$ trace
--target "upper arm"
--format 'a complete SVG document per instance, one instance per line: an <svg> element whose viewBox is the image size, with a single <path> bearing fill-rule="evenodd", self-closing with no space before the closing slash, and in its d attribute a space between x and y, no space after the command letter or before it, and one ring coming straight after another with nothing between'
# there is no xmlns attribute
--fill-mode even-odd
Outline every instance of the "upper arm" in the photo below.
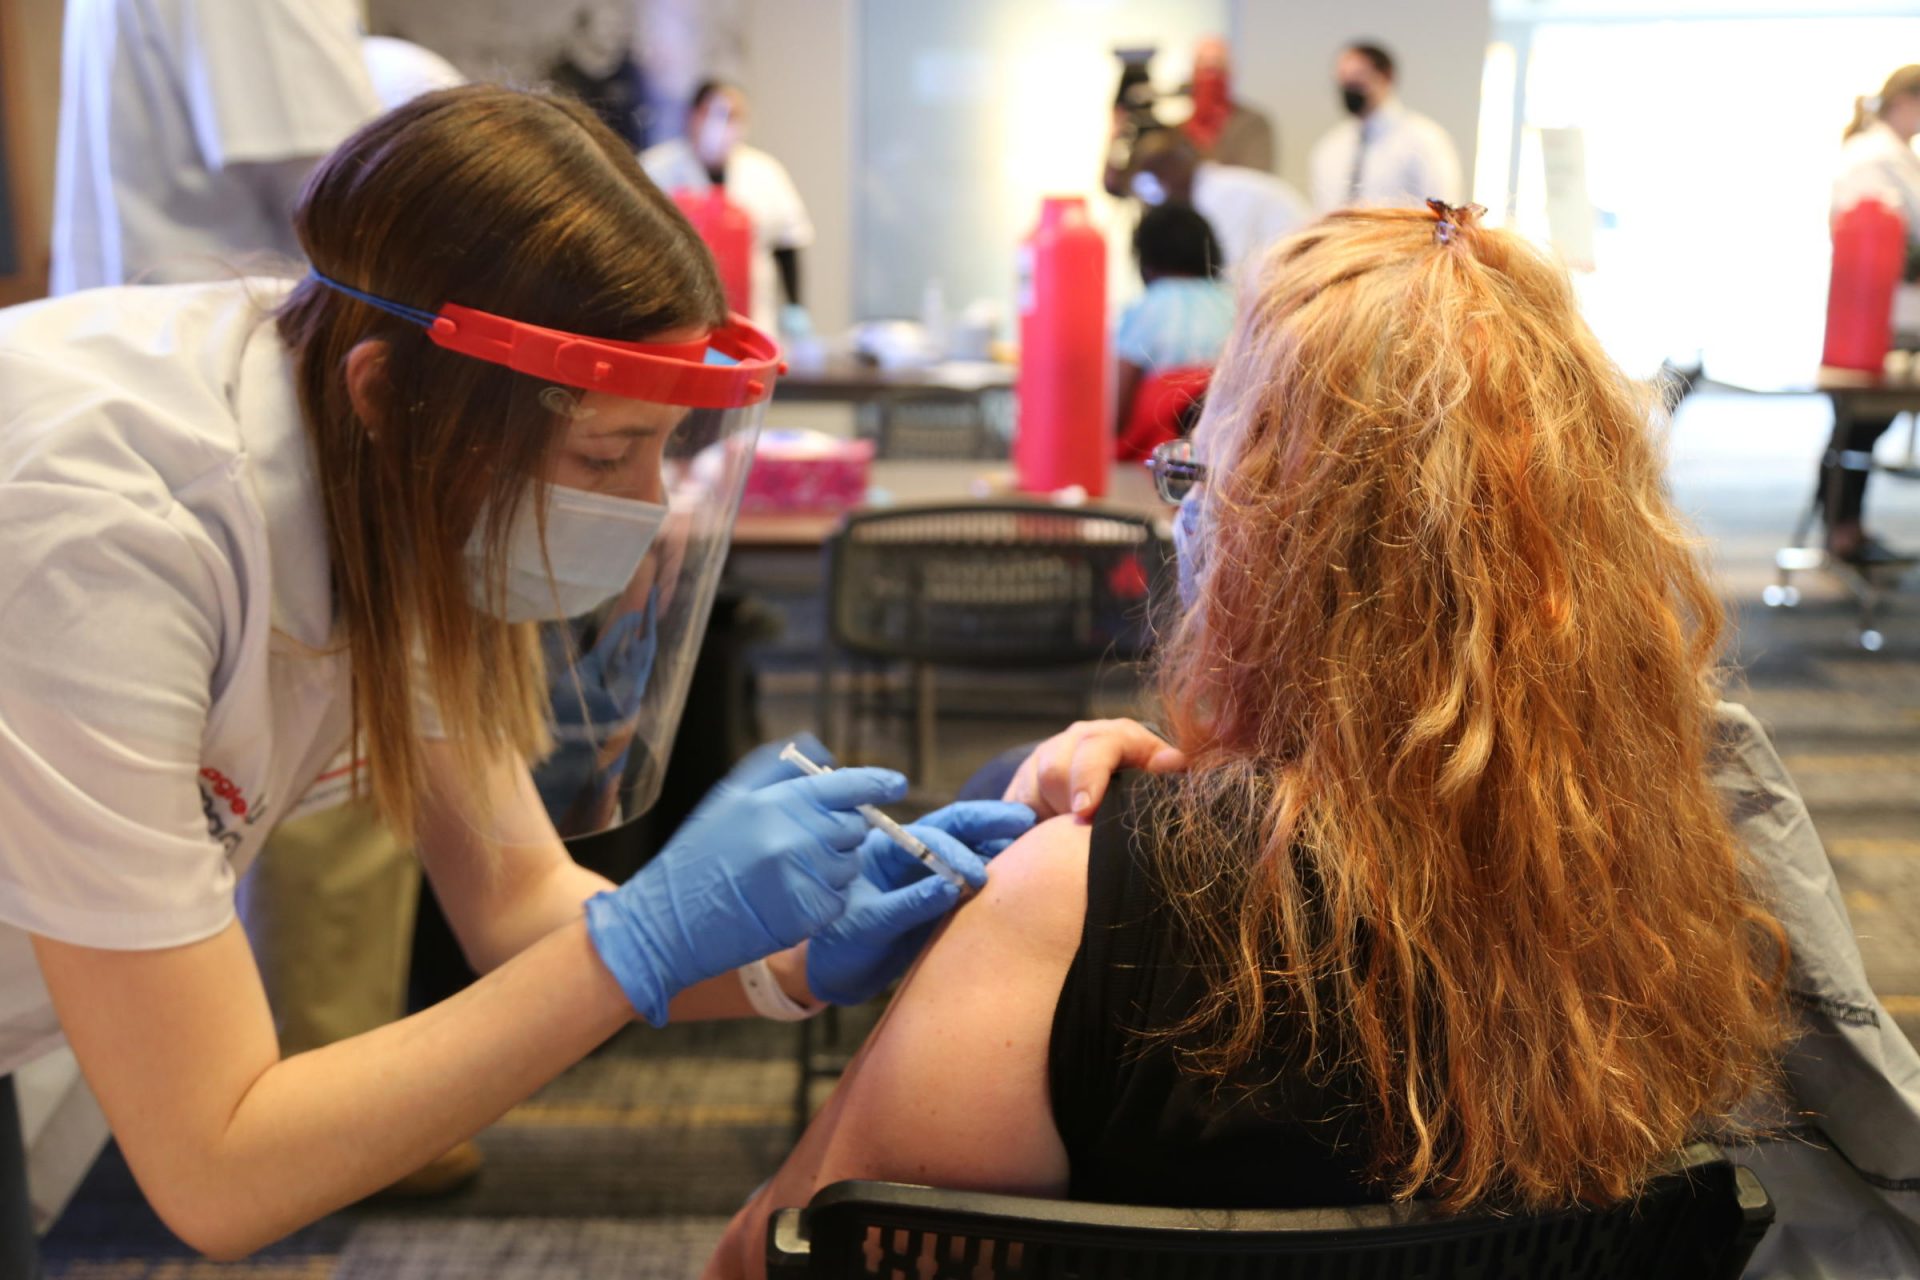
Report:
<svg viewBox="0 0 1920 1280"><path fill-rule="evenodd" d="M913 970L828 1104L777 1175L735 1221L731 1261L756 1275L766 1216L775 1208L804 1205L819 1187L844 1179L861 1178L1042 1195L1063 1193L1068 1182L1067 1156L1052 1120L1048 1072L1049 1041L1058 996L1079 942L1084 916L1090 828L1068 817L1041 824L989 864L988 886L956 913Z"/></svg>
<svg viewBox="0 0 1920 1280"><path fill-rule="evenodd" d="M1114 341L1114 352L1116 359L1144 367L1153 364L1151 346L1159 310L1159 297L1150 287L1124 309L1115 328Z"/></svg>
<svg viewBox="0 0 1920 1280"><path fill-rule="evenodd" d="M1432 197L1455 203L1465 199L1467 194L1462 188L1462 173L1457 151L1449 135L1438 124L1428 124L1426 144L1422 149L1429 192Z"/></svg>
<svg viewBox="0 0 1920 1280"><path fill-rule="evenodd" d="M804 204L785 167L772 157L766 157L764 179L769 189L769 210L772 216L768 234L769 243L775 248L800 249L808 247L814 240L814 230Z"/></svg>
<svg viewBox="0 0 1920 1280"><path fill-rule="evenodd" d="M237 640L223 621L232 606L208 561L217 554L197 526L148 510L123 497L61 484L15 483L0 491L0 729L0 920L35 933L85 945L125 948L170 946L209 936L232 919L233 873L202 809L201 754L219 672L232 665Z"/></svg>

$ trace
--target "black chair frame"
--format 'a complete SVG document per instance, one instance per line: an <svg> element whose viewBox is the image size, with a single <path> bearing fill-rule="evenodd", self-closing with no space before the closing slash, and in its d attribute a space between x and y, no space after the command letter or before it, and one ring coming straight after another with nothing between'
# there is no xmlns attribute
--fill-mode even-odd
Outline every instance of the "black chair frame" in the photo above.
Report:
<svg viewBox="0 0 1920 1280"><path fill-rule="evenodd" d="M1155 1208L1071 1202L860 1181L838 1182L819 1191L805 1210L781 1209L768 1222L769 1276L880 1280L1065 1280L1069 1277L1162 1277L1166 1280L1642 1280L1736 1280L1775 1216L1760 1180L1703 1142L1679 1154L1639 1199L1626 1205L1531 1215L1446 1215L1421 1202L1337 1208L1230 1210Z"/></svg>

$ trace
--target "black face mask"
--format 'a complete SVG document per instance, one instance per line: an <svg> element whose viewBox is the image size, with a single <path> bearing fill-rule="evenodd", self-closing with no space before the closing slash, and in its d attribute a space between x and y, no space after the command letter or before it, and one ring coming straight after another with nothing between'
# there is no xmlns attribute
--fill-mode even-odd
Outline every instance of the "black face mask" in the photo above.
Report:
<svg viewBox="0 0 1920 1280"><path fill-rule="evenodd" d="M1342 84L1340 88L1340 94L1343 105L1348 112L1356 116L1363 115L1367 108L1367 95L1363 89L1354 86Z"/></svg>

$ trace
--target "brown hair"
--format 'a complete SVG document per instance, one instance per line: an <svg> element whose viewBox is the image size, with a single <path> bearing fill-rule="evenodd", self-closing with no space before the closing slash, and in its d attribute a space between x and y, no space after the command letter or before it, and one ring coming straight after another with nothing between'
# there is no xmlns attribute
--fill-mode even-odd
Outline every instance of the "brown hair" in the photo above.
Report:
<svg viewBox="0 0 1920 1280"><path fill-rule="evenodd" d="M1867 128L1874 117L1883 117L1891 103L1897 98L1909 95L1920 95L1920 64L1902 66L1890 75L1877 95L1877 104L1870 108L1868 98L1856 97L1853 117L1843 135L1843 139L1850 139Z"/></svg>
<svg viewBox="0 0 1920 1280"><path fill-rule="evenodd" d="M1344 1069L1363 1082L1374 1170L1395 1196L1430 1195L1455 1208L1490 1198L1531 1207L1626 1198L1690 1134L1720 1121L1771 1075L1782 1028L1785 934L1756 897L1708 770L1721 609L1663 489L1654 393L1622 375L1581 320L1565 275L1512 234L1477 227L1468 211L1342 211L1278 246L1263 263L1213 385L1197 438L1211 470L1200 495L1203 552L1194 605L1164 646L1158 687L1177 740L1195 765L1171 794L1162 874L1212 981L1210 997L1175 1035L1192 1070L1228 1081L1280 1030L1296 1028L1317 1069Z"/></svg>
<svg viewBox="0 0 1920 1280"><path fill-rule="evenodd" d="M465 547L484 516L485 580L496 599L505 587L505 543L516 504L531 491L541 512L544 468L563 422L539 403L540 380L434 346L421 328L307 279L283 303L277 321L292 354L298 398L314 450L327 523L337 627L351 659L355 733L381 814L400 831L412 829L424 791L423 700L428 697L470 776L510 751L534 760L545 753L548 696L534 628L501 622L471 602ZM317 168L294 215L298 236L314 269L345 285L431 313L448 300L530 323L634 342L725 320L724 301L710 260L687 221L645 176L632 151L585 108L562 98L471 85L420 97L365 126ZM388 344L378 421L360 420L344 374L350 350L369 338Z"/></svg>

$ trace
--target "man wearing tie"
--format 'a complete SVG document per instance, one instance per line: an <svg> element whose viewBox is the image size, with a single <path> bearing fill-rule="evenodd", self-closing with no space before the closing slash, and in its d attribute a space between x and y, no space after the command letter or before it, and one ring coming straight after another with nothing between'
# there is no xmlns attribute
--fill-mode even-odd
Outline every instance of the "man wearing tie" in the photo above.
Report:
<svg viewBox="0 0 1920 1280"><path fill-rule="evenodd" d="M1420 206L1431 197L1455 204L1464 198L1459 159L1450 138L1435 121L1404 106L1395 94L1395 62L1389 53L1377 44L1356 42L1342 49L1335 66L1336 85L1344 106L1353 118L1334 127L1315 146L1310 159L1311 195L1316 214L1351 206Z"/></svg>

